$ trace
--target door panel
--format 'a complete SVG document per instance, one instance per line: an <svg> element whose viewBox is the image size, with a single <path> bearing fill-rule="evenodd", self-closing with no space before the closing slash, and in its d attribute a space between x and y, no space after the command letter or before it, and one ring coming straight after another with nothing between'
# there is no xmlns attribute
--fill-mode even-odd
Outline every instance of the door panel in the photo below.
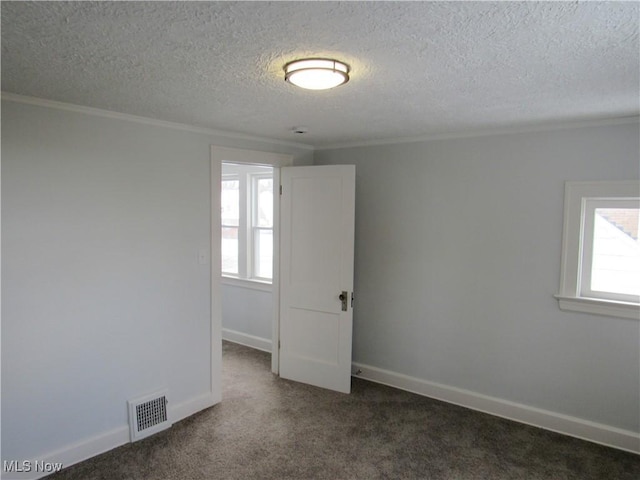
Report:
<svg viewBox="0 0 640 480"><path fill-rule="evenodd" d="M286 337L282 339L288 346L289 353L293 356L336 366L339 364L338 348L334 340L339 334L339 316L315 311L291 308L288 326L285 330ZM313 332L313 335L306 335L305 332Z"/></svg>
<svg viewBox="0 0 640 480"><path fill-rule="evenodd" d="M281 169L282 196L281 201L280 339L280 376L290 379L348 393L350 389L351 365L352 317L351 304L347 301L347 310L343 311L339 296L344 290L349 296L353 290L354 225L355 203L355 166L290 167Z"/></svg>

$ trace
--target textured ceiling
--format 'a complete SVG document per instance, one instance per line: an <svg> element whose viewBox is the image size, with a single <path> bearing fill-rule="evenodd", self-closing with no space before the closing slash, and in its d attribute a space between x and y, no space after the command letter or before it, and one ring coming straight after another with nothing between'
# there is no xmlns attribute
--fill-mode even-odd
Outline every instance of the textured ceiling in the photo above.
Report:
<svg viewBox="0 0 640 480"><path fill-rule="evenodd" d="M639 2L571 2L23 2L2 1L2 91L233 132L322 146L533 125L545 122L576 121L639 115ZM303 91L283 82L282 66L288 61L305 56L335 57L352 65L351 82L330 91ZM293 126L308 126L309 132L303 136L290 132Z"/></svg>

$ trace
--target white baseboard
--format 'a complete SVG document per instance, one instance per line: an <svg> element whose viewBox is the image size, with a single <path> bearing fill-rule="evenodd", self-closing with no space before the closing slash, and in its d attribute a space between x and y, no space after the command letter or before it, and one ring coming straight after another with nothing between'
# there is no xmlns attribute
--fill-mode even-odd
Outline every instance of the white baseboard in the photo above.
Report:
<svg viewBox="0 0 640 480"><path fill-rule="evenodd" d="M37 471L36 462L51 463L62 463L62 468L66 468L72 465L120 446L129 442L129 426L125 425L93 437L41 456L37 459L29 460L30 464L24 472L5 472L3 467L2 479L37 479L43 477L53 472Z"/></svg>
<svg viewBox="0 0 640 480"><path fill-rule="evenodd" d="M26 466L20 460L20 466L23 470L30 469L30 471L16 472L2 472L1 478L9 480L33 480L41 478L53 472L38 471L42 469L42 465L60 463L65 468L130 442L130 433L128 424L93 437L41 456L36 460L30 460ZM218 402L211 393L208 393L173 406L169 405L169 418L173 424L204 409L214 405Z"/></svg>
<svg viewBox="0 0 640 480"><path fill-rule="evenodd" d="M214 405L219 403L219 399L214 398L213 394L208 393L173 406L169 405L169 413L172 423L176 423L190 416Z"/></svg>
<svg viewBox="0 0 640 480"><path fill-rule="evenodd" d="M509 401L476 393L471 391L427 381L390 371L354 362L352 371L359 372L355 377L397 388L500 417L615 448L633 453L640 454L640 433L626 430Z"/></svg>
<svg viewBox="0 0 640 480"><path fill-rule="evenodd" d="M222 331L222 339L228 341L246 346L270 353L272 353L272 344L271 340L247 334L234 330L223 328Z"/></svg>

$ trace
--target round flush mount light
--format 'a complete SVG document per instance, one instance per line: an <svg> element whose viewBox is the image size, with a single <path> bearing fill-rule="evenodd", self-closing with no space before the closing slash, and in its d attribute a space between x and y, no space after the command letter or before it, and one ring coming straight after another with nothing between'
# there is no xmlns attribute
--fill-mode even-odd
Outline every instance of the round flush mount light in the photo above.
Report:
<svg viewBox="0 0 640 480"><path fill-rule="evenodd" d="M349 78L349 66L342 62L333 59L312 58L297 60L287 63L284 67L286 81L301 88L315 90L321 90L333 88L348 82Z"/></svg>

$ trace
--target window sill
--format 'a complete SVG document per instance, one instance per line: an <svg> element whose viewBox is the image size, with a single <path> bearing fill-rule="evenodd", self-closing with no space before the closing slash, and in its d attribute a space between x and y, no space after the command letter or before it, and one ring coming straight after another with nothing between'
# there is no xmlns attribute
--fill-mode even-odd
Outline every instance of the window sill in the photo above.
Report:
<svg viewBox="0 0 640 480"><path fill-rule="evenodd" d="M222 285L226 285L249 289L263 291L268 292L272 292L272 282L263 281L250 279L244 279L222 275L221 280Z"/></svg>
<svg viewBox="0 0 640 480"><path fill-rule="evenodd" d="M560 310L573 311L602 315L640 320L640 305L635 303L624 302L582 297L572 297L557 295L553 295L558 301Z"/></svg>

